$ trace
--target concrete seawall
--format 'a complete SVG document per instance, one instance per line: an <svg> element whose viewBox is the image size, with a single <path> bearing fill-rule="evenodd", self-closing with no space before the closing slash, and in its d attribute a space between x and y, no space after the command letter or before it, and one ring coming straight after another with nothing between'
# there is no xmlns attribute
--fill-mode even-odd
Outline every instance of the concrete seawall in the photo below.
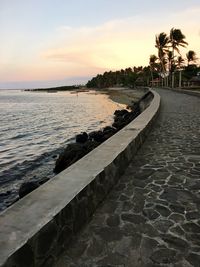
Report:
<svg viewBox="0 0 200 267"><path fill-rule="evenodd" d="M0 215L0 266L7 267L19 267L52 266L56 259L70 242L73 235L77 233L84 223L86 223L99 204L103 201L107 194L116 183L131 159L143 142L149 131L158 112L160 104L160 98L158 94L153 91L154 97L148 108L132 122L93 151L48 182L16 203Z"/></svg>

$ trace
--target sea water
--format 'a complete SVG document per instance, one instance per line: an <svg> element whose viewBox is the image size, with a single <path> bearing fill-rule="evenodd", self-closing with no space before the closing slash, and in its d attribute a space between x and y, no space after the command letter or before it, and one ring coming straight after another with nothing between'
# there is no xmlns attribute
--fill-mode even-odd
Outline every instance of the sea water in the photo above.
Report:
<svg viewBox="0 0 200 267"><path fill-rule="evenodd" d="M57 156L69 142L74 142L75 135L83 131L90 132L111 124L113 120L113 113L115 109L122 108L122 105L116 103L109 99L108 95L101 93L97 93L94 91L75 93L67 91L50 93L46 92L32 92L16 90L0 90L0 211L4 209L12 203L18 198L18 191L21 184L25 181L46 179L54 176L53 170Z"/></svg>

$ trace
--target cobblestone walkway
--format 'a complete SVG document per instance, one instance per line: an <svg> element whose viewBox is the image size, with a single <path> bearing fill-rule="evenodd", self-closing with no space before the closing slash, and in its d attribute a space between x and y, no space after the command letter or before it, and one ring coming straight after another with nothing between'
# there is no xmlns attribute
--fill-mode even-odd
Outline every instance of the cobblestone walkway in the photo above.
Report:
<svg viewBox="0 0 200 267"><path fill-rule="evenodd" d="M153 129L144 144L130 164L125 173L103 204L97 211L90 222L73 242L55 267L147 267L166 266L181 267L200 266L200 98L164 90L159 90L162 100L161 112Z"/></svg>

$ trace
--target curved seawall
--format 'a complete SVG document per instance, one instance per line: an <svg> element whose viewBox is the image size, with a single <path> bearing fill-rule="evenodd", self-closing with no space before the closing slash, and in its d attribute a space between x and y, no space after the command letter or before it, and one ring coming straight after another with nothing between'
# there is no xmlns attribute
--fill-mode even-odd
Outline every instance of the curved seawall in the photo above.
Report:
<svg viewBox="0 0 200 267"><path fill-rule="evenodd" d="M61 254L63 250L70 242L72 236L78 232L81 227L89 218L111 189L117 182L129 162L143 142L151 128L153 122L158 112L160 104L160 98L157 93L153 92L154 97L150 105L133 121L112 137L74 164L51 180L16 203L0 215L0 266L8 267L13 266L19 267L46 266L50 267L56 258Z"/></svg>

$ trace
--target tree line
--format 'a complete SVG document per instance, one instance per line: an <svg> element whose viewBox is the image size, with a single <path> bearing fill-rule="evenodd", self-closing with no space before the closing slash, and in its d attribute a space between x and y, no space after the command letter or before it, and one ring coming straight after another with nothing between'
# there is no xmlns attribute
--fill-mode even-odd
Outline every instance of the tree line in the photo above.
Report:
<svg viewBox="0 0 200 267"><path fill-rule="evenodd" d="M92 78L86 85L89 88L103 88L115 86L127 86L131 87L140 86L148 86L153 85L155 81L158 81L160 86L169 86L173 87L177 86L181 87L183 81L187 82L200 71L200 67L198 67L197 62L197 56L194 50L189 50L183 58L180 51L180 47L185 48L187 47L188 43L185 36L180 29L171 28L169 35L163 32L156 35L155 40L155 46L157 49L157 55L150 55L149 62L149 66L131 67L127 68L116 71L107 71Z"/></svg>

